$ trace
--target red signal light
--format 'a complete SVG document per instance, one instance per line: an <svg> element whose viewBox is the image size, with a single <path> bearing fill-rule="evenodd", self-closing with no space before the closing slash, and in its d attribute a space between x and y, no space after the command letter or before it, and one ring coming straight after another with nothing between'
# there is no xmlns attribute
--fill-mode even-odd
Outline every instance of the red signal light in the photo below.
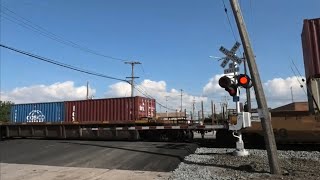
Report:
<svg viewBox="0 0 320 180"><path fill-rule="evenodd" d="M242 77L239 79L239 83L242 84L247 84L248 82L248 81L247 77Z"/></svg>
<svg viewBox="0 0 320 180"><path fill-rule="evenodd" d="M250 85L251 80L249 76L245 74L241 74L237 76L238 87L239 86L241 86L245 88L250 88L249 85L250 87L249 83Z"/></svg>

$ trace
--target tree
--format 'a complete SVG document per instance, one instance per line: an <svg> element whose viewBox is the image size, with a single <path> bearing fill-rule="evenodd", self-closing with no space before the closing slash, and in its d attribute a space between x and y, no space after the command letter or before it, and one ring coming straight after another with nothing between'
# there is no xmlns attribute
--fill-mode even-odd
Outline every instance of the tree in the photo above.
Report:
<svg viewBox="0 0 320 180"><path fill-rule="evenodd" d="M11 106L15 103L8 101L0 101L0 122L7 122L10 120L10 116Z"/></svg>

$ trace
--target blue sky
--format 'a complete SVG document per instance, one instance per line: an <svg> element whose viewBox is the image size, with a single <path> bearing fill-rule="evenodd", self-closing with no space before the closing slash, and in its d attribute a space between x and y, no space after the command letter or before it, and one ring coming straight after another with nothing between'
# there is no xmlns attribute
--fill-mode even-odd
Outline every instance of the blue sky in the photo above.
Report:
<svg viewBox="0 0 320 180"><path fill-rule="evenodd" d="M134 1L124 0L67 0L1 0L1 4L16 14L12 14L2 7L1 12L1 43L19 49L75 66L122 79L130 75L131 67L122 62L94 55L62 44L12 22L12 17L20 16L67 40L71 41L105 55L128 60L140 61L142 65L136 65L137 83L146 88L143 81L148 79L168 92L183 89L186 98L204 96L219 102L222 94L213 92L205 94L204 87L213 80L216 75L220 75L224 72L218 61L208 56L224 56L219 50L221 44L230 50L235 41L225 13L222 1L205 0L199 1L189 0L163 1L147 0L138 0ZM261 77L264 83L279 78L285 79L294 76L290 68L291 57L304 77L304 69L301 42L301 35L303 19L320 18L320 0L294 1L285 0L281 1L272 0L266 1L241 0L240 3L253 47ZM52 65L1 48L1 92L3 97L10 99L15 88L30 87L41 85L45 87L60 82L74 82L70 85L75 89L84 86L88 80L96 98L100 98L116 94L112 89L118 81L91 76ZM232 26L238 40L240 40L229 2L225 0ZM163 93L155 95L164 104ZM56 96L66 97L65 95L54 92ZM302 94L297 86L297 94Z"/></svg>

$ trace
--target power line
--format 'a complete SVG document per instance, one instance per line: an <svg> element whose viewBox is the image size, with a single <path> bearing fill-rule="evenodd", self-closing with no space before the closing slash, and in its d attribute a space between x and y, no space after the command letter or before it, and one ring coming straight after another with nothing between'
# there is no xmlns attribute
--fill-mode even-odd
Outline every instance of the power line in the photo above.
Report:
<svg viewBox="0 0 320 180"><path fill-rule="evenodd" d="M148 93L146 89L142 86L141 85L137 85L133 87L135 88L135 89L142 94L147 97L153 99L157 99L155 98ZM155 102L160 106L165 108L166 109L174 111L176 110L172 108L169 108L165 106L157 101ZM137 84L136 82L133 83Z"/></svg>
<svg viewBox="0 0 320 180"><path fill-rule="evenodd" d="M141 67L145 78L148 78L145 72L143 65L141 63L141 66L139 67Z"/></svg>
<svg viewBox="0 0 320 180"><path fill-rule="evenodd" d="M291 69L298 82L300 85L300 86L303 90L305 94L306 96L307 94L307 93L303 87L304 87L300 81L298 77L294 71L291 65L290 67Z"/></svg>
<svg viewBox="0 0 320 180"><path fill-rule="evenodd" d="M238 42L238 38L236 36L232 26L230 18L228 13L228 9L226 7L224 0L222 0L224 8L225 13L227 17L228 23L232 32L233 36L235 41ZM240 48L239 47L238 51L240 55L243 54Z"/></svg>
<svg viewBox="0 0 320 180"><path fill-rule="evenodd" d="M140 87L139 87L135 86L134 88L139 92L145 96L152 99L157 99L153 97L147 93L146 92L146 91L141 88L141 86L139 85L137 86L140 86ZM169 110L175 111L175 109L169 108L163 105L156 100L156 104L157 104L162 107Z"/></svg>
<svg viewBox="0 0 320 180"><path fill-rule="evenodd" d="M149 94L151 93L147 93L149 92L141 85L138 85L138 84L135 80L134 82L136 85L135 84L134 88L143 95L147 97L153 99L157 99ZM169 110L176 111L176 109L167 107L157 101L155 102L162 107L164 107L164 108ZM177 96L181 97L181 94L177 95L170 95L170 97L179 97ZM195 97L194 95L193 97Z"/></svg>
<svg viewBox="0 0 320 180"><path fill-rule="evenodd" d="M138 86L135 86L136 90L140 92L142 94L149 98L153 99L157 99L153 97L154 96L149 95L147 91L140 85L136 85ZM163 105L159 102L156 100L156 103L160 106L165 108L166 109L175 111L175 109L169 108Z"/></svg>
<svg viewBox="0 0 320 180"><path fill-rule="evenodd" d="M86 70L81 69L77 67L62 63L61 62L50 59L44 57L20 50L11 47L5 46L7 45L0 44L0 47L2 47L18 53L23 54L27 56L29 56L39 60L43 61L59 66L73 70L84 73L96 76L105 78L110 79L127 82L129 81L122 79L113 77L98 73Z"/></svg>
<svg viewBox="0 0 320 180"><path fill-rule="evenodd" d="M302 78L303 77L297 67L292 58L291 60L296 70L299 74ZM301 80L304 81L304 80L305 79Z"/></svg>
<svg viewBox="0 0 320 180"><path fill-rule="evenodd" d="M135 82L134 83L137 84L136 86L137 86L137 88L139 88L140 91L138 91L142 93L143 92L146 97L154 98L151 95L149 95L149 93L146 91L146 89L145 89L141 85L139 85ZM141 92L142 91L142 92Z"/></svg>
<svg viewBox="0 0 320 180"><path fill-rule="evenodd" d="M16 13L8 8L0 4L0 7L4 9L14 15L15 16L13 16L9 14L4 11L1 11L2 15L7 15L5 16L1 16L8 20L21 26L28 29L40 34L50 39L58 42L65 45L81 50L85 52L89 53L106 58L115 60L123 62L127 60L125 60L120 58L116 58L108 55L105 55L89 48L80 45L72 41L66 39L51 32L40 26L21 16Z"/></svg>
<svg viewBox="0 0 320 180"><path fill-rule="evenodd" d="M236 37L235 33L231 24L230 18L228 14L226 6L224 0L222 0L224 8L225 13L227 17L228 21L230 27L235 40L236 41L238 41Z"/></svg>

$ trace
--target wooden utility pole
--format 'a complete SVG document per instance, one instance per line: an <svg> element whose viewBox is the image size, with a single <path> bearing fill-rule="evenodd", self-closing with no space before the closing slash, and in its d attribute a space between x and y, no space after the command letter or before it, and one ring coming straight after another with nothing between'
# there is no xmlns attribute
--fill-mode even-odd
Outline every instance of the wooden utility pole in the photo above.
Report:
<svg viewBox="0 0 320 180"><path fill-rule="evenodd" d="M182 112L182 98L183 94L182 93L183 93L183 89L180 89L181 93L181 102L180 112Z"/></svg>
<svg viewBox="0 0 320 180"><path fill-rule="evenodd" d="M192 120L194 120L195 114L195 98L193 99L192 110Z"/></svg>
<svg viewBox="0 0 320 180"><path fill-rule="evenodd" d="M231 5L236 21L240 35L243 45L246 57L248 60L248 66L250 71L253 84L257 101L258 107L261 111L259 114L261 121L262 127L264 131L264 136L268 157L270 169L272 174L280 174L281 171L278 160L277 148L276 145L273 131L271 123L271 119L268 108L265 96L260 77L255 60L254 54L251 46L248 34L246 29L244 20L242 16L241 11L238 0L230 0Z"/></svg>
<svg viewBox="0 0 320 180"><path fill-rule="evenodd" d="M203 101L201 101L201 105L202 117L202 124L204 124L204 114Z"/></svg>
<svg viewBox="0 0 320 180"><path fill-rule="evenodd" d="M211 101L211 115L212 113L211 117L212 121L212 126L214 123L215 118L214 105L212 99Z"/></svg>
<svg viewBox="0 0 320 180"><path fill-rule="evenodd" d="M89 98L89 82L87 80L87 87L86 91L87 89L86 96L87 101Z"/></svg>
<svg viewBox="0 0 320 180"><path fill-rule="evenodd" d="M168 99L169 96L165 96L166 100L166 115L168 121L168 109L167 105Z"/></svg>
<svg viewBox="0 0 320 180"><path fill-rule="evenodd" d="M138 78L140 77L134 77L134 65L137 64L142 64L139 62L132 61L130 62L125 62L125 64L131 64L132 69L131 73L131 77L127 77L125 78L130 78L131 80L130 85L131 83L131 97L135 96L134 95L134 79Z"/></svg>
<svg viewBox="0 0 320 180"><path fill-rule="evenodd" d="M291 93L292 104L294 102L293 95L293 93L292 86L290 87Z"/></svg>

